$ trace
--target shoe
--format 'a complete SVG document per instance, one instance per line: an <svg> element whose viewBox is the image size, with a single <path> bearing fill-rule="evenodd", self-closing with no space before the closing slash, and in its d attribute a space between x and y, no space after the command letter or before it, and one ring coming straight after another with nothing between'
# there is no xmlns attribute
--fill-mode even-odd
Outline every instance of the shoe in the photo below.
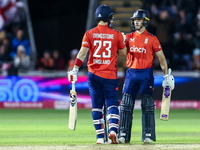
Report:
<svg viewBox="0 0 200 150"><path fill-rule="evenodd" d="M121 137L118 139L119 143L124 144L125 144L125 138L123 137Z"/></svg>
<svg viewBox="0 0 200 150"><path fill-rule="evenodd" d="M145 138L144 143L145 144L151 144L152 142L153 141L149 138Z"/></svg>
<svg viewBox="0 0 200 150"><path fill-rule="evenodd" d="M98 138L96 144L104 144L104 138Z"/></svg>
<svg viewBox="0 0 200 150"><path fill-rule="evenodd" d="M111 131L109 135L109 139L111 140L111 144L118 144L118 140L116 134L116 132L115 131Z"/></svg>

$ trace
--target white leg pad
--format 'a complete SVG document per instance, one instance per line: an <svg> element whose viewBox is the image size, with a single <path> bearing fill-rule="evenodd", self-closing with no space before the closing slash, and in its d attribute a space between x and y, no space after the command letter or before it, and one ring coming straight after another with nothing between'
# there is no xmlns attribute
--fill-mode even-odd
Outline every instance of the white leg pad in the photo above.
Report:
<svg viewBox="0 0 200 150"><path fill-rule="evenodd" d="M117 128L118 130L119 125L117 124L112 123L110 124L109 125L109 129L113 128Z"/></svg>
<svg viewBox="0 0 200 150"><path fill-rule="evenodd" d="M94 120L93 119L93 124L104 124L105 123L103 117L102 119Z"/></svg>
<svg viewBox="0 0 200 150"><path fill-rule="evenodd" d="M104 129L98 129L100 130L96 130L97 135L100 134L104 134L104 132L105 134Z"/></svg>

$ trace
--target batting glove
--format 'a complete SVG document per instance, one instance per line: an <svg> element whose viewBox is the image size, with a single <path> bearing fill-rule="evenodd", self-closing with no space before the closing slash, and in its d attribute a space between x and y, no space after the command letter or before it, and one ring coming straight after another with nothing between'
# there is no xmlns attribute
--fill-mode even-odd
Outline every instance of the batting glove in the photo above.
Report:
<svg viewBox="0 0 200 150"><path fill-rule="evenodd" d="M68 81L72 83L75 83L77 80L77 74L79 69L77 68L72 68L74 69L70 71L69 69L68 74Z"/></svg>
<svg viewBox="0 0 200 150"><path fill-rule="evenodd" d="M171 75L170 71L169 74L167 74L163 76L164 78L162 85L163 87L167 86L171 87L172 91L173 90L175 86L174 82L175 84L175 81L173 75Z"/></svg>
<svg viewBox="0 0 200 150"><path fill-rule="evenodd" d="M125 36L124 32L122 32L123 38L125 43L126 39L126 34Z"/></svg>

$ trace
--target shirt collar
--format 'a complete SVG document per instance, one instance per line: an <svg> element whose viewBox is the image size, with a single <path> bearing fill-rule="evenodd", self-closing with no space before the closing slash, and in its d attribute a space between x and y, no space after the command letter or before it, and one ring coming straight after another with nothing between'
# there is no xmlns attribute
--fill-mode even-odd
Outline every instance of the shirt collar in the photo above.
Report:
<svg viewBox="0 0 200 150"><path fill-rule="evenodd" d="M102 25L98 24L98 27L102 28L103 27L108 27L108 25Z"/></svg>
<svg viewBox="0 0 200 150"><path fill-rule="evenodd" d="M136 35L140 35L148 33L147 32L146 28L145 31L141 34L139 34L136 30Z"/></svg>

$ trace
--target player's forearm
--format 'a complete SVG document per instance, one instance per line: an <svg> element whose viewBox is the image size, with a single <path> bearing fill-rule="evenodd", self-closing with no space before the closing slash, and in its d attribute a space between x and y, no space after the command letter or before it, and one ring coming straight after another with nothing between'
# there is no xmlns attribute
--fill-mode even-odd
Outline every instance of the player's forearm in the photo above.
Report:
<svg viewBox="0 0 200 150"><path fill-rule="evenodd" d="M127 50L126 46L125 48L118 50L118 55L121 56L126 56Z"/></svg>
<svg viewBox="0 0 200 150"><path fill-rule="evenodd" d="M85 61L83 60L85 59L89 49L85 47L81 47L81 48L77 56L77 58L81 60L81 61Z"/></svg>
<svg viewBox="0 0 200 150"><path fill-rule="evenodd" d="M161 50L157 52L156 53L156 54L159 60L162 71L163 69L164 74L167 74L168 72L168 67L165 56L162 50Z"/></svg>
<svg viewBox="0 0 200 150"><path fill-rule="evenodd" d="M163 70L164 74L167 74L168 72L168 66L165 58L163 59L161 59L160 62L161 69Z"/></svg>
<svg viewBox="0 0 200 150"><path fill-rule="evenodd" d="M82 63L85 59L87 55L89 48L83 47L82 46L76 58L76 61L74 66L75 68L79 68L82 64L81 61ZM78 59L78 64L76 63L77 61Z"/></svg>

